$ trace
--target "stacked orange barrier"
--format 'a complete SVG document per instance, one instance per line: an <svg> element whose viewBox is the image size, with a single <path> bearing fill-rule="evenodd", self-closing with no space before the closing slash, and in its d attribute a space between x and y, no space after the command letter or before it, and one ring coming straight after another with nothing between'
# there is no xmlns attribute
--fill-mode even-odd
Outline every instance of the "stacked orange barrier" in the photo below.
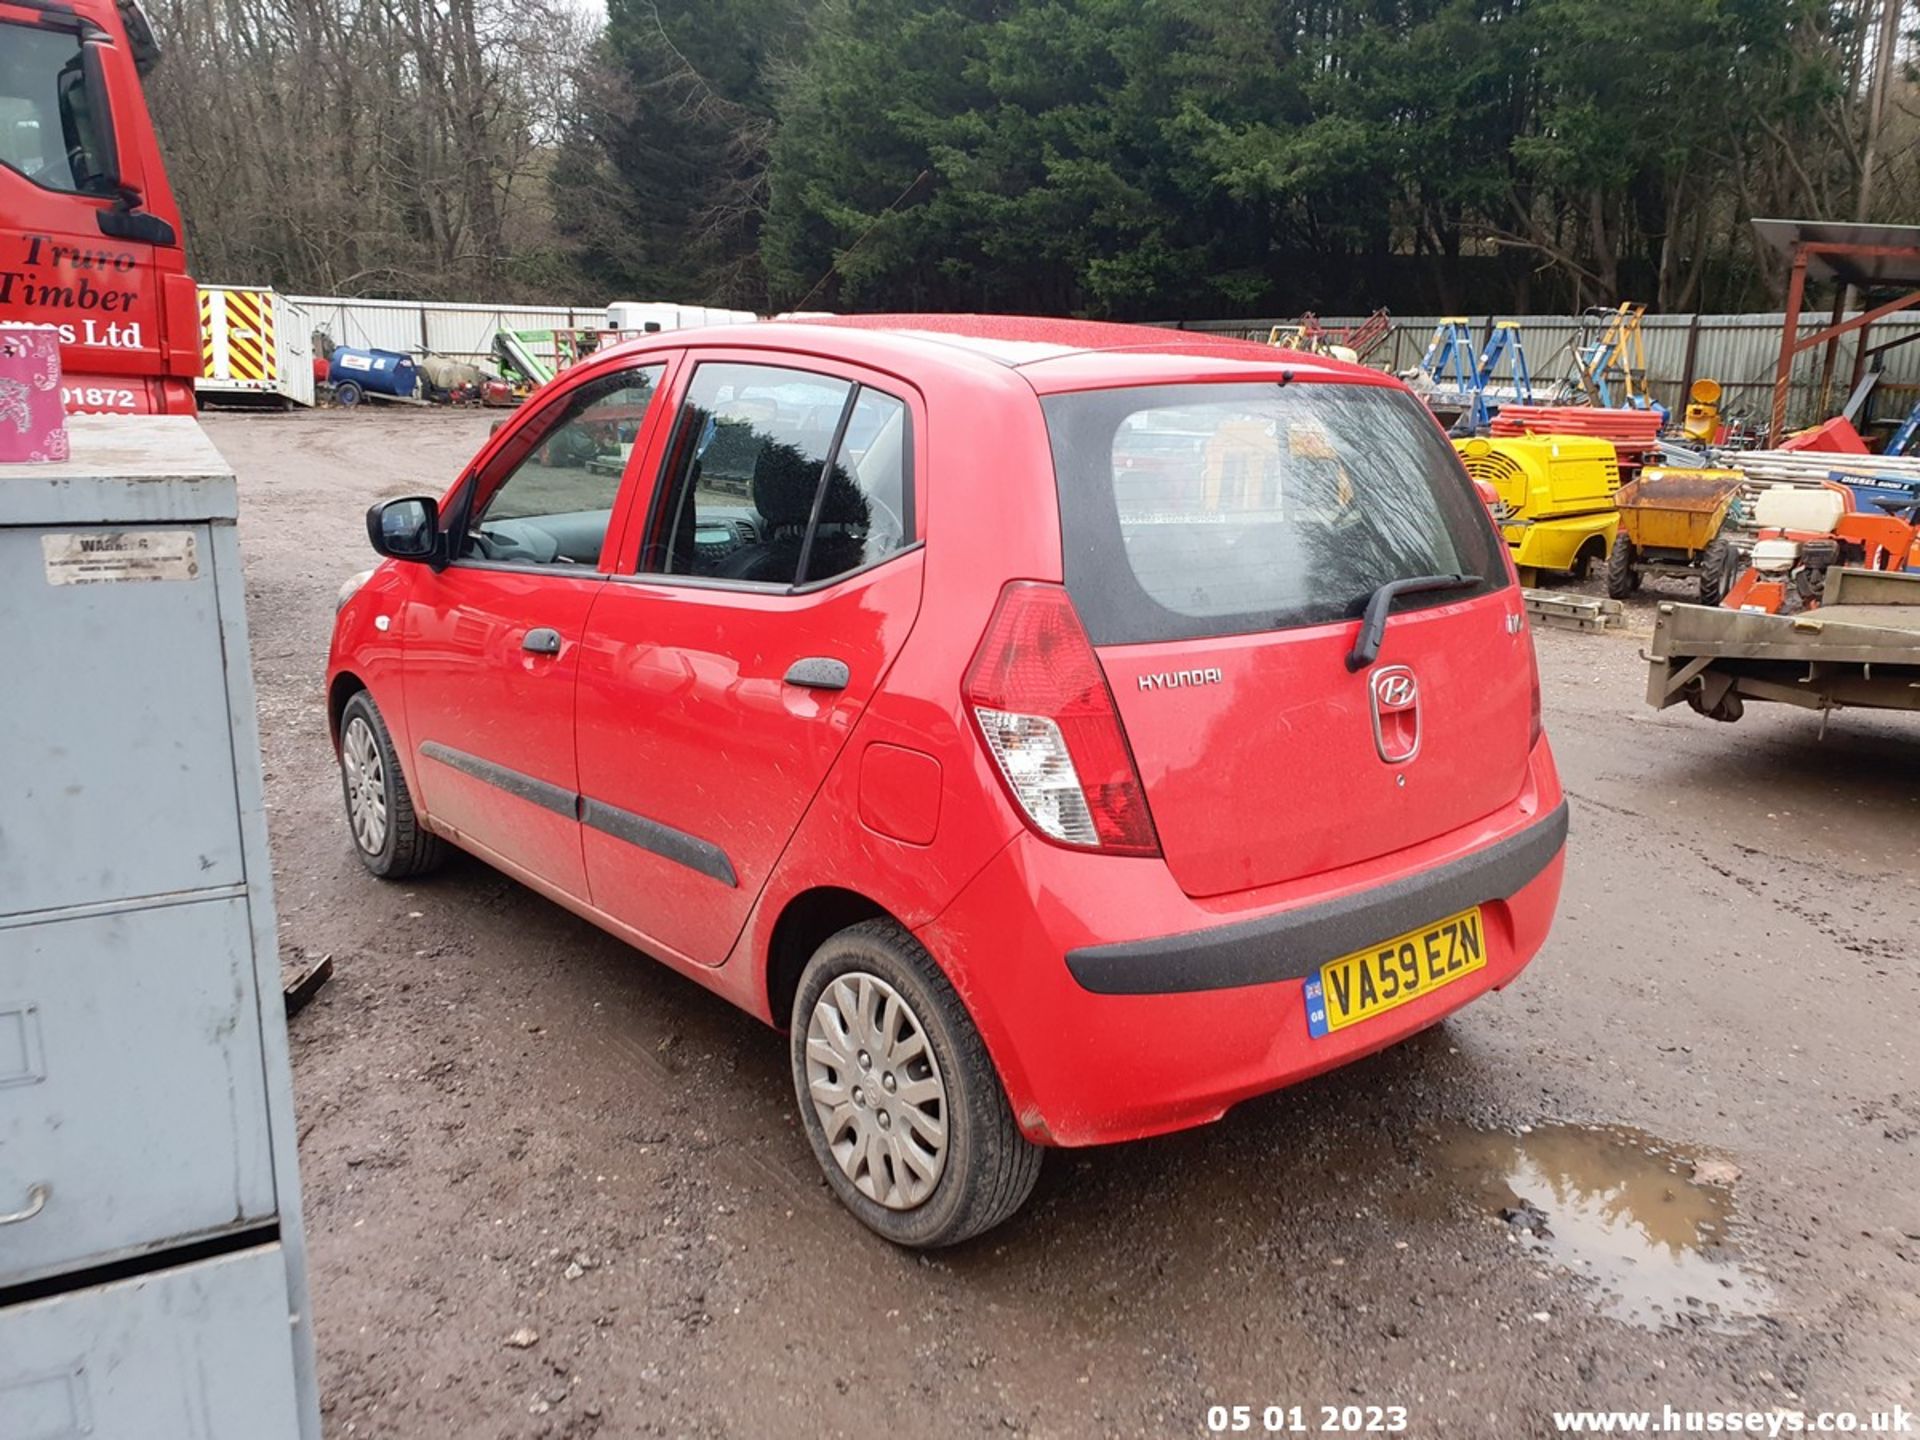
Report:
<svg viewBox="0 0 1920 1440"><path fill-rule="evenodd" d="M1647 450L1655 444L1662 422L1659 412L1633 409L1607 409L1583 406L1540 406L1504 405L1491 420L1490 431L1493 436L1514 436L1528 434L1570 434L1609 439L1621 450Z"/></svg>
<svg viewBox="0 0 1920 1440"><path fill-rule="evenodd" d="M1542 406L1503 405L1489 423L1492 436L1549 435L1575 435L1605 439L1614 443L1622 482L1632 481L1656 450L1663 418L1657 411L1583 406Z"/></svg>

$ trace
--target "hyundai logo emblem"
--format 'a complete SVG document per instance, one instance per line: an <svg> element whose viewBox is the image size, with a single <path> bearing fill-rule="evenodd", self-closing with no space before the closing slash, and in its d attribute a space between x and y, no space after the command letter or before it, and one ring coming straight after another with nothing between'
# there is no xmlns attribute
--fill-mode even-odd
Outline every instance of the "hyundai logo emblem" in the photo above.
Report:
<svg viewBox="0 0 1920 1440"><path fill-rule="evenodd" d="M1379 758L1389 764L1404 764L1414 759L1419 750L1421 730L1417 680L1410 668L1403 665L1383 667L1374 673L1369 683L1372 732Z"/></svg>
<svg viewBox="0 0 1920 1440"><path fill-rule="evenodd" d="M1411 672L1403 668L1396 668L1378 673L1374 681L1374 691L1378 707L1384 711L1399 711L1407 708L1416 700L1417 684Z"/></svg>

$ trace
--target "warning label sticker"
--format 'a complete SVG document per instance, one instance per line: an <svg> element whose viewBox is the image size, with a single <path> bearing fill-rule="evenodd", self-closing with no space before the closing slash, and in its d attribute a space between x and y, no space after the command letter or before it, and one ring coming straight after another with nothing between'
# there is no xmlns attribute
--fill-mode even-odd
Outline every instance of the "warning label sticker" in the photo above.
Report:
<svg viewBox="0 0 1920 1440"><path fill-rule="evenodd" d="M192 580L200 574L194 533L183 530L93 531L77 534L51 534L41 537L47 583L57 585L152 581Z"/></svg>

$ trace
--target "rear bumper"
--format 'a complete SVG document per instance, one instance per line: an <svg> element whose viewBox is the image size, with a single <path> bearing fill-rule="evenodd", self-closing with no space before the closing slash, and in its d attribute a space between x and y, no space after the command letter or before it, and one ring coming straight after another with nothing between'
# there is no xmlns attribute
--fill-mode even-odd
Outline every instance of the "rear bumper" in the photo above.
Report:
<svg viewBox="0 0 1920 1440"><path fill-rule="evenodd" d="M1245 921L1150 940L1081 947L1066 953L1066 968L1083 988L1103 995L1146 995L1222 989L1308 978L1328 961L1476 904L1507 899L1533 882L1562 853L1568 830L1568 804L1563 800L1546 817L1485 848L1434 869L1406 875L1371 889Z"/></svg>
<svg viewBox="0 0 1920 1440"><path fill-rule="evenodd" d="M1534 756L1534 785L1506 812L1357 873L1287 885L1257 908L1195 901L1179 891L1163 862L1079 854L1021 835L1002 851L919 936L946 969L981 1030L1024 1133L1042 1143L1077 1146L1128 1140L1209 1122L1242 1100L1301 1081L1394 1044L1515 978L1545 941L1561 887L1567 814L1545 745ZM1478 903L1482 905L1489 958L1485 968L1365 1022L1317 1038L1309 1032L1303 980L1324 962ZM1165 938L1121 941L1115 935L1144 934Z"/></svg>

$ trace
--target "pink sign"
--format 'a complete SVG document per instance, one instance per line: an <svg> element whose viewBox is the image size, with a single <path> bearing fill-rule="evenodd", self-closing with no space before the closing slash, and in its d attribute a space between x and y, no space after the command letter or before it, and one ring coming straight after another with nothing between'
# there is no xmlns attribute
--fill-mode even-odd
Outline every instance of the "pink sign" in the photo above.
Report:
<svg viewBox="0 0 1920 1440"><path fill-rule="evenodd" d="M0 464L63 461L70 456L61 393L60 333L52 327L0 325Z"/></svg>

